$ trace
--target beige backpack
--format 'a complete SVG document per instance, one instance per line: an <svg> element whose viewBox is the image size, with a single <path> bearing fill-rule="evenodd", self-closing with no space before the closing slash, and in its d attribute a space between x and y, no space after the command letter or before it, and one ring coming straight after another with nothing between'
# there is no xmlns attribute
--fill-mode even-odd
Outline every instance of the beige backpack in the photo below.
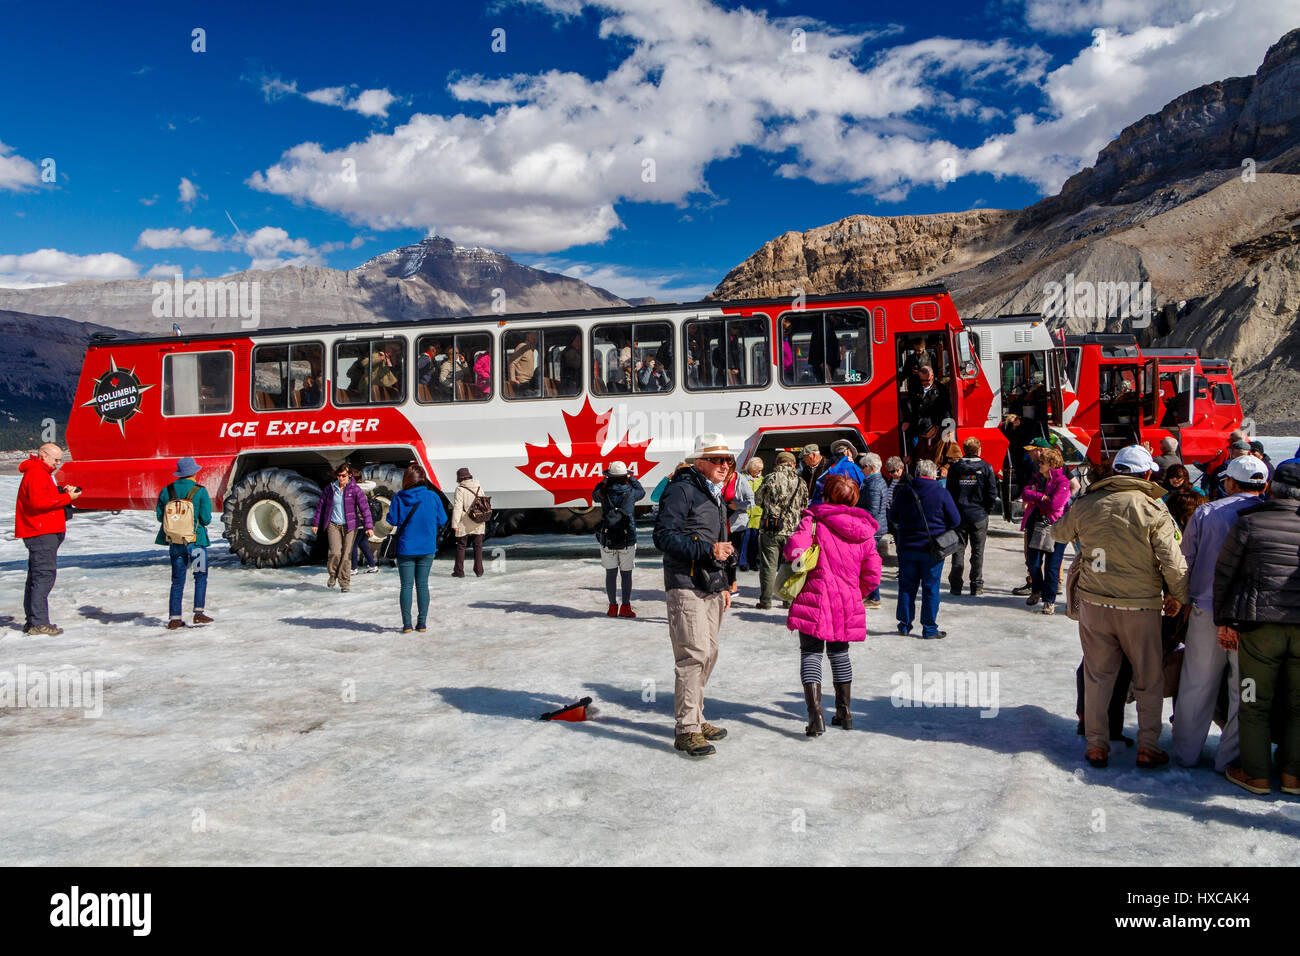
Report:
<svg viewBox="0 0 1300 956"><path fill-rule="evenodd" d="M174 544L186 544L195 542L197 538L195 527L194 507L192 499L199 489L198 484L183 498L176 498L173 484L168 486L169 501L165 504L162 524L164 535L167 541Z"/></svg>

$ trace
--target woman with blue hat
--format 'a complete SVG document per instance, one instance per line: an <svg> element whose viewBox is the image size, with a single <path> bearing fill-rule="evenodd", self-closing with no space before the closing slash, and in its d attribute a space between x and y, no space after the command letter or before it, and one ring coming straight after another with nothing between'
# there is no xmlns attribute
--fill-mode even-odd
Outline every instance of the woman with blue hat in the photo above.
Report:
<svg viewBox="0 0 1300 956"><path fill-rule="evenodd" d="M166 486L160 493L156 507L156 515L161 524L156 540L157 545L168 545L172 572L168 629L183 628L182 610L186 573L191 566L194 570L194 621L195 625L213 623L214 619L206 615L204 607L207 581L207 550L209 543L207 528L212 516L212 502L205 488L193 479L201 469L193 457L179 458L174 476L177 480Z"/></svg>

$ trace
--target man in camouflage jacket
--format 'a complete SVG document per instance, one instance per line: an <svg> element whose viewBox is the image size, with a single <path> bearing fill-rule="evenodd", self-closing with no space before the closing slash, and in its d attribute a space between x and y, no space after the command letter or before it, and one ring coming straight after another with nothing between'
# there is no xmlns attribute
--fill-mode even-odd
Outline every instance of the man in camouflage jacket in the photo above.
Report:
<svg viewBox="0 0 1300 956"><path fill-rule="evenodd" d="M802 513L809 501L809 488L800 478L795 469L795 459L792 453L784 451L777 455L775 470L765 478L756 495L755 505L763 510L759 522L759 558L760 598L757 607L761 609L770 608L783 549L789 537L797 530Z"/></svg>

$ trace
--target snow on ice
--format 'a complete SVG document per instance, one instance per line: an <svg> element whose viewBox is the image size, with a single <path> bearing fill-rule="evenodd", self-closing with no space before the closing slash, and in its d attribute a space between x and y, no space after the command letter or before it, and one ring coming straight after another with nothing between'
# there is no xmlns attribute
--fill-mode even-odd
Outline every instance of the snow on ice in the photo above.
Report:
<svg viewBox="0 0 1300 956"><path fill-rule="evenodd" d="M25 548L11 538L0 543L0 673L101 675L102 708L10 706L0 711L0 863L7 864L925 864L1292 864L1300 847L1300 801L1287 797L1251 798L1212 772L1213 734L1201 768L1139 771L1121 743L1106 771L1087 768L1074 714L1078 641L1072 621L1033 614L1008 591L1023 579L1019 536L1000 521L990 541L985 599L943 597L940 620L950 637L929 643L893 634L894 578L887 568L882 611L868 613L870 638L853 649L855 730L806 739L796 640L780 612L755 609L755 574L742 574L742 601L727 615L705 712L731 732L713 757L692 761L672 751L672 656L667 636L660 563L644 532L635 580L637 620L608 619L594 542L586 538L545 537L490 540L485 578L452 579L446 558L435 561L429 634L399 635L395 571L357 576L348 595L326 588L323 568L243 569L220 542L213 547L208 605L218 624L169 633L165 625L169 570L151 513L80 514L71 523L50 608L61 637L24 637L20 630ZM538 715L587 695L595 697L595 719L580 724L539 722ZM0 507L11 515L18 478L1 478Z"/></svg>

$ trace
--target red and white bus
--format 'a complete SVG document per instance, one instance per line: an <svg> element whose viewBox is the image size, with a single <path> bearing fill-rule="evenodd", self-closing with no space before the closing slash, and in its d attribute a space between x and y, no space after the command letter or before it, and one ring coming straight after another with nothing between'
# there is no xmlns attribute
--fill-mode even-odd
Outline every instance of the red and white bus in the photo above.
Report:
<svg viewBox="0 0 1300 956"><path fill-rule="evenodd" d="M681 304L346 326L321 326L226 334L93 341L87 352L67 430L71 459L62 476L85 491L78 508L151 510L178 457L193 455L203 469L201 480L221 505L231 549L250 565L275 566L305 561L316 544L308 526L323 484L342 460L363 466L381 516L407 462L419 461L439 488L451 488L457 468L469 467L501 513L545 511L578 526L590 521L591 491L610 462L624 461L649 489L677 466L701 432L719 432L745 457L758 455L771 467L776 450L845 437L886 457L900 452L900 361L914 338L924 337L952 401L951 438L981 437L987 458L1000 473L1007 449L977 355L946 290L940 286L896 292Z"/></svg>

